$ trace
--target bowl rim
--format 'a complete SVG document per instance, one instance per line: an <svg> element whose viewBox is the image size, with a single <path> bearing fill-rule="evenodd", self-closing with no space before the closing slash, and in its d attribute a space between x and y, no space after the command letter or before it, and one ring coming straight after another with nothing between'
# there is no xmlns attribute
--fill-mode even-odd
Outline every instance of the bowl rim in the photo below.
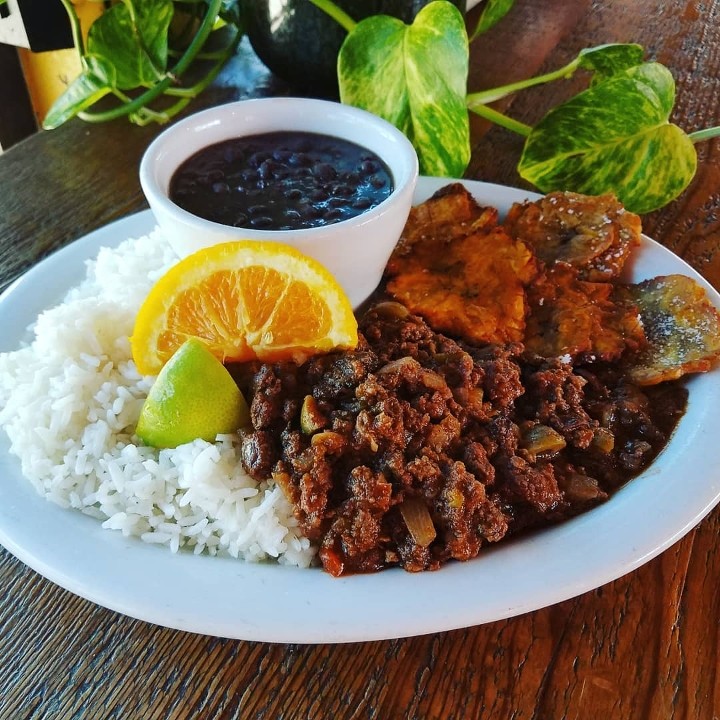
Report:
<svg viewBox="0 0 720 720"><path fill-rule="evenodd" d="M142 156L139 169L139 178L142 189L152 209L156 206L166 215L174 215L179 222L198 230L212 231L234 237L245 237L255 239L277 239L279 234L290 233L299 239L310 236L316 237L336 232L338 228L360 227L384 215L398 202L413 192L419 173L419 161L413 145L401 131L385 119L366 110L331 100L296 97L272 97L244 99L218 105L193 113L163 130L148 146ZM287 230L264 230L231 226L200 217L182 208L172 201L157 177L157 165L174 139L185 133L198 133L211 132L246 109L287 117L286 127L275 127L277 119L268 131L296 130L292 112L299 112L299 107L317 113L330 112L350 118L356 126L364 125L386 138L397 151L392 158L382 157L392 172L394 188L388 197L372 208L353 217L316 227ZM170 176L182 163L200 148L180 153ZM233 137L243 137L240 132L226 134L225 138L212 139L205 147ZM303 127L303 131L332 135L329 129L310 130Z"/></svg>

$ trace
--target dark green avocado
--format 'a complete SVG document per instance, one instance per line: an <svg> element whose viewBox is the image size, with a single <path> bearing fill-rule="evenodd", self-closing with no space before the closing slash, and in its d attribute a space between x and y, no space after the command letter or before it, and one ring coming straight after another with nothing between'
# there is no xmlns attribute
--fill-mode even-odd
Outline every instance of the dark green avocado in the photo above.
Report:
<svg viewBox="0 0 720 720"><path fill-rule="evenodd" d="M249 40L257 55L271 71L299 90L310 91L314 94L329 97L337 97L338 91L336 69L337 55L346 33L342 27L308 0L245 0L244 7ZM335 0L336 4L357 21L371 15L381 13L392 15L408 23L412 21L416 13L431 0ZM464 12L467 0L450 0Z"/></svg>

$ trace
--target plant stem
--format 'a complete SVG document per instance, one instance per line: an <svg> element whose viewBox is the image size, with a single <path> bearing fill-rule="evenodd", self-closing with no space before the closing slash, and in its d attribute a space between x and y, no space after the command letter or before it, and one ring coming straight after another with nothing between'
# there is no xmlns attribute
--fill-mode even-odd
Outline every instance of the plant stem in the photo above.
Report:
<svg viewBox="0 0 720 720"><path fill-rule="evenodd" d="M84 120L91 122L102 122L137 113L143 107L167 91L192 62L202 47L213 28L214 21L223 0L213 0L193 40L170 74L158 82L154 86L131 101L105 111L97 112L91 112L85 111L77 114ZM207 83L211 82L224 62L233 52L242 34L241 30L237 29L235 35L229 43L226 49L226 54L213 68L208 75ZM198 84L204 88L204 81Z"/></svg>
<svg viewBox="0 0 720 720"><path fill-rule="evenodd" d="M73 41L75 47L82 59L85 53L84 42L79 18L71 0L61 0L62 3L67 13L70 22Z"/></svg>
<svg viewBox="0 0 720 720"><path fill-rule="evenodd" d="M179 100L171 106L162 111L156 111L146 107L141 108L138 112L133 114L131 118L134 123L142 127L152 122L160 124L166 122L181 110L190 102L192 98L188 97Z"/></svg>
<svg viewBox="0 0 720 720"><path fill-rule="evenodd" d="M217 61L210 71L198 82L194 85L186 88L171 87L166 90L165 95L186 98L188 101L198 95L213 81L235 50L235 44L231 43L222 54L217 57Z"/></svg>
<svg viewBox="0 0 720 720"><path fill-rule="evenodd" d="M318 8L337 22L349 33L353 30L357 23L331 0L309 0Z"/></svg>
<svg viewBox="0 0 720 720"><path fill-rule="evenodd" d="M177 76L181 75L188 67L192 62L204 44L213 29L214 23L222 4L222 0L212 0L204 17L198 31L182 57L175 66L172 73Z"/></svg>
<svg viewBox="0 0 720 720"><path fill-rule="evenodd" d="M557 70L532 78L526 80L520 81L496 88L470 94L467 98L467 104L470 109L474 109L474 106L488 104L520 90L571 76L580 65L580 58L578 57L565 66Z"/></svg>
<svg viewBox="0 0 720 720"><path fill-rule="evenodd" d="M531 133L532 127L515 120L485 105L481 104L476 106L468 106L471 111L480 116L494 123L511 131L526 137Z"/></svg>
<svg viewBox="0 0 720 720"><path fill-rule="evenodd" d="M690 133L688 133L688 136L693 143L695 143L716 137L720 136L720 126L713 127Z"/></svg>

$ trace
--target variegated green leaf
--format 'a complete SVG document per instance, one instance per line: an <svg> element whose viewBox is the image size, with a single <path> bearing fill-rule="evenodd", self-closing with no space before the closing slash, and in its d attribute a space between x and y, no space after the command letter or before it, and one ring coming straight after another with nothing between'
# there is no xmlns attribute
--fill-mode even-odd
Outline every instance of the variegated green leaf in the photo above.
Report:
<svg viewBox="0 0 720 720"><path fill-rule="evenodd" d="M114 79L114 69L100 58L91 55L84 58L85 69L54 102L43 120L43 129L54 129L79 113L95 104L98 100L111 92Z"/></svg>
<svg viewBox="0 0 720 720"><path fill-rule="evenodd" d="M593 83L596 84L605 80L618 73L642 63L644 55L644 48L637 44L607 44L585 49L579 53L579 67L594 71Z"/></svg>
<svg viewBox="0 0 720 720"><path fill-rule="evenodd" d="M161 78L167 68L168 32L174 10L172 0L124 0L108 8L90 27L87 45L89 53L104 57L115 66L117 89L124 90L149 86Z"/></svg>
<svg viewBox="0 0 720 720"><path fill-rule="evenodd" d="M395 125L410 139L418 153L421 173L431 175L458 177L462 175L469 161L469 122L465 99L468 65L468 43L463 16L456 7L447 2L431 2L420 11L411 26L389 16L375 15L361 21L347 37L339 53L338 74L341 100L379 115Z"/></svg>
<svg viewBox="0 0 720 720"><path fill-rule="evenodd" d="M513 7L515 0L486 0L484 7L475 30L472 36L472 40L479 35L486 32L499 22L510 10Z"/></svg>
<svg viewBox="0 0 720 720"><path fill-rule="evenodd" d="M682 130L669 122L675 95L674 81L668 69L658 63L647 63L627 69L592 87L552 110L537 124L528 138L518 168L521 175L543 191L570 190L591 194L614 192L627 208L638 213L646 213L667 204L685 189L695 174L697 160L693 143Z"/></svg>

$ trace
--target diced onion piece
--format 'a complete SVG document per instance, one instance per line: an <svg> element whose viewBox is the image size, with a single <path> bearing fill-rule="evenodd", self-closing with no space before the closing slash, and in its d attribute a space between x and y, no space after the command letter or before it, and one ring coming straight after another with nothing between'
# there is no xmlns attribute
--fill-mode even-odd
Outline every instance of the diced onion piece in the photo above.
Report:
<svg viewBox="0 0 720 720"><path fill-rule="evenodd" d="M403 357L390 361L376 372L379 375L384 375L389 373L398 372L405 370L412 370L416 372L422 371L422 367L417 360L409 356L403 356Z"/></svg>
<svg viewBox="0 0 720 720"><path fill-rule="evenodd" d="M613 451L615 443L615 438L613 433L608 429L603 427L599 427L594 434L592 443L593 447L606 454Z"/></svg>
<svg viewBox="0 0 720 720"><path fill-rule="evenodd" d="M292 482L292 479L289 473L285 472L272 472L272 477L275 482L289 502L293 502L296 495L295 487Z"/></svg>
<svg viewBox="0 0 720 720"><path fill-rule="evenodd" d="M423 385L427 388L434 390L442 390L446 388L447 384L444 378L439 374L430 370L424 369L421 374L421 378Z"/></svg>
<svg viewBox="0 0 720 720"><path fill-rule="evenodd" d="M326 420L312 395L307 395L304 399L301 409L300 422L302 432L307 435L311 435L325 426Z"/></svg>
<svg viewBox="0 0 720 720"><path fill-rule="evenodd" d="M429 510L423 500L419 498L406 498L399 506L400 511L408 529L416 544L422 547L428 547L435 539L437 534L431 518Z"/></svg>
<svg viewBox="0 0 720 720"><path fill-rule="evenodd" d="M462 493L456 488L453 488L447 492L446 497L448 505L453 509L458 509L462 507L464 503L464 498Z"/></svg>
<svg viewBox="0 0 720 720"><path fill-rule="evenodd" d="M410 314L408 309L400 303L392 301L387 301L376 304L371 311L379 318L389 320L394 320L407 318Z"/></svg>
<svg viewBox="0 0 720 720"><path fill-rule="evenodd" d="M323 446L328 453L337 453L341 451L345 444L345 440L341 434L332 431L326 430L312 435L310 441L312 447Z"/></svg>
<svg viewBox="0 0 720 720"><path fill-rule="evenodd" d="M567 477L558 480L568 500L574 503L579 503L591 501L607 497L605 493L601 490L596 479L586 475L578 473L573 473Z"/></svg>
<svg viewBox="0 0 720 720"><path fill-rule="evenodd" d="M528 452L535 455L543 453L553 453L558 452L563 449L566 445L564 438L555 430L545 425L539 424L531 427L523 433L523 445Z"/></svg>

